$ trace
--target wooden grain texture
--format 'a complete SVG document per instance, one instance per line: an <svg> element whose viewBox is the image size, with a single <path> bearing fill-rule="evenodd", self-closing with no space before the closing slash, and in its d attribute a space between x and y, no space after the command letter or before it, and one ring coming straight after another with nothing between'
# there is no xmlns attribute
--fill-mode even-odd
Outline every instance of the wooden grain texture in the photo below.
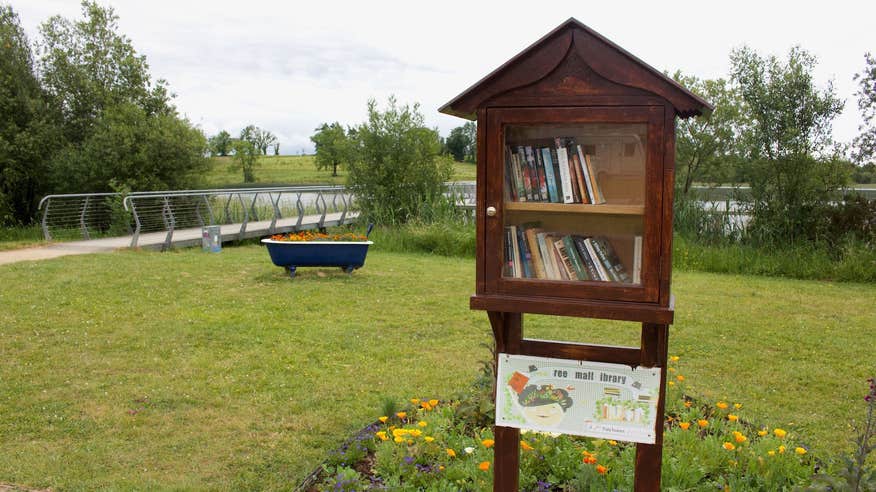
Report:
<svg viewBox="0 0 876 492"><path fill-rule="evenodd" d="M671 324L673 320L673 310L668 307L663 307L655 304L609 301L599 301L550 297L495 295L476 295L470 296L470 308L475 310L499 311L593 318Z"/></svg>
<svg viewBox="0 0 876 492"><path fill-rule="evenodd" d="M624 205L602 204L597 205L589 204L572 204L529 202L512 202L506 201L503 208L507 211L523 211L578 214L597 214L620 215L643 215L645 211L644 205Z"/></svg>
<svg viewBox="0 0 876 492"><path fill-rule="evenodd" d="M493 468L494 482L494 491L517 491L519 486L519 429L500 426L494 426L494 464ZM497 312L487 312L497 342L496 353L520 354L523 329L523 316L519 313Z"/></svg>
<svg viewBox="0 0 876 492"><path fill-rule="evenodd" d="M531 339L523 338L521 342L521 354L540 357L565 359L579 361L592 361L637 366L641 358L640 348L615 346L585 344Z"/></svg>

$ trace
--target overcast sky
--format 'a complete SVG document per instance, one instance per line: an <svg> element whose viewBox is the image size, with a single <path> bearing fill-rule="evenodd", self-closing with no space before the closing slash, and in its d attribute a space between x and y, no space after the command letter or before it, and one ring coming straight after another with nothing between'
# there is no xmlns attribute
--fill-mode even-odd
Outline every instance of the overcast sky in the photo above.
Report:
<svg viewBox="0 0 876 492"><path fill-rule="evenodd" d="M876 1L786 2L753 1L715 2L630 1L518 2L439 1L435 2L236 1L214 0L116 0L100 3L112 6L120 18L120 30L131 39L136 50L147 57L153 77L168 80L178 109L210 136L224 129L235 135L247 124L255 124L278 135L282 154L313 150L309 137L322 122L338 121L348 126L365 120L367 99L376 98L382 105L392 93L403 103L419 102L428 125L445 134L465 121L438 113L436 109L567 19L573 16L659 70L680 70L705 78L727 77L730 50L746 44L762 54L785 55L797 43L819 58L816 81L822 87L832 79L839 97L846 101L845 112L834 122L835 139L847 142L856 136L859 120L853 75L864 69L864 52L876 52ZM32 40L40 24L53 14L80 19L78 0L10 0Z"/></svg>

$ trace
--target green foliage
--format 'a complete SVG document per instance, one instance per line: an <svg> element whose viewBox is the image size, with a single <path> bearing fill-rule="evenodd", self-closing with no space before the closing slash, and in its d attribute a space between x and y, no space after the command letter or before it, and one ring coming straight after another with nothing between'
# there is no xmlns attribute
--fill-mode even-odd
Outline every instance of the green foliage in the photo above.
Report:
<svg viewBox="0 0 876 492"><path fill-rule="evenodd" d="M746 161L745 174L751 189L750 197L741 197L746 211L752 218L747 230L753 240L767 244L775 244L823 238L817 223L826 205L838 196L837 192L847 181L847 173L836 156L829 153L832 120L842 111L843 103L835 95L831 82L823 90L815 87L812 74L816 64L816 58L798 46L791 49L786 62L780 62L775 56L763 57L745 46L731 53L732 77L737 84L752 120L743 134Z"/></svg>
<svg viewBox="0 0 876 492"><path fill-rule="evenodd" d="M47 103L45 94L36 78L28 40L21 26L17 15L10 6L0 5L0 225L30 224L36 212L38 201L49 189L44 178L48 171L47 162L53 150L53 144L60 136L54 113Z"/></svg>
<svg viewBox="0 0 876 492"><path fill-rule="evenodd" d="M258 162L259 151L253 143L249 140L242 138L233 142L234 153L233 160L233 167L243 172L243 183L251 183L255 182L255 168Z"/></svg>
<svg viewBox="0 0 876 492"><path fill-rule="evenodd" d="M216 135L210 138L208 141L209 150L212 157L219 156L225 157L232 151L232 140L230 135L227 131L223 130Z"/></svg>
<svg viewBox="0 0 876 492"><path fill-rule="evenodd" d="M876 58L869 53L865 53L866 66L861 73L854 76L859 83L859 90L855 93L858 97L858 107L862 113L863 121L859 128L860 133L854 142L855 150L853 156L859 164L871 163L871 167L876 156Z"/></svg>
<svg viewBox="0 0 876 492"><path fill-rule="evenodd" d="M319 127L315 129L316 133L309 138L314 143L316 151L315 158L316 168L322 170L332 168L332 177L337 177L338 166L351 159L352 143L344 129L337 121L331 124L324 123Z"/></svg>
<svg viewBox="0 0 876 492"><path fill-rule="evenodd" d="M678 71L672 77L689 90L699 95L714 105L715 109L710 115L678 120L676 130L676 185L680 195L688 195L693 182L709 182L718 183L725 182L734 175L739 153L737 138L745 124L746 111L738 89L724 79L710 80L701 80L694 76L687 76Z"/></svg>
<svg viewBox="0 0 876 492"><path fill-rule="evenodd" d="M380 224L397 224L406 222L419 216L422 209L440 199L444 190L444 182L450 178L452 171L451 162L438 158L440 146L438 132L425 127L423 117L420 113L418 104L398 106L394 97L390 97L387 108L383 111L379 110L375 100L368 101L368 121L354 129L354 158L350 161L348 182L355 195L362 214L368 220Z"/></svg>
<svg viewBox="0 0 876 492"><path fill-rule="evenodd" d="M457 162L474 162L476 158L476 122L467 122L462 126L453 128L447 138L444 142L444 146L447 150Z"/></svg>
<svg viewBox="0 0 876 492"><path fill-rule="evenodd" d="M370 236L375 242L374 248L386 251L427 253L446 256L474 258L476 242L474 225L453 221L442 220L433 222L412 221L406 224L394 226L377 226Z"/></svg>

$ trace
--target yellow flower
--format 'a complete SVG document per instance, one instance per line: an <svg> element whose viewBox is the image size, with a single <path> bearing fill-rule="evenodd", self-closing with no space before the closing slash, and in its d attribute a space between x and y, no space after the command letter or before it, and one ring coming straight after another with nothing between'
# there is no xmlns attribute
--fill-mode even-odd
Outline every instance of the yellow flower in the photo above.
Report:
<svg viewBox="0 0 876 492"><path fill-rule="evenodd" d="M669 387L670 385L670 387L675 386L675 382L673 381L668 381L667 385L668 384Z"/></svg>
<svg viewBox="0 0 876 492"><path fill-rule="evenodd" d="M669 367L668 370L670 372L674 372L677 370L673 367Z"/></svg>
<svg viewBox="0 0 876 492"><path fill-rule="evenodd" d="M405 441L405 440L403 437L397 436L394 438L394 442L399 443L401 443Z"/></svg>
<svg viewBox="0 0 876 492"><path fill-rule="evenodd" d="M522 440L520 442L520 447L525 451L533 451L531 450L535 449L526 442Z"/></svg>
<svg viewBox="0 0 876 492"><path fill-rule="evenodd" d="M420 427L426 427L428 425L426 421L421 421L416 424Z"/></svg>
<svg viewBox="0 0 876 492"><path fill-rule="evenodd" d="M769 432L765 429L762 429L757 432L758 436L763 437L767 435L768 433Z"/></svg>
<svg viewBox="0 0 876 492"><path fill-rule="evenodd" d="M402 437L410 432L406 429L393 429L392 433L394 437Z"/></svg>
<svg viewBox="0 0 876 492"><path fill-rule="evenodd" d="M670 356L670 361L673 362L678 362L680 357L678 356Z"/></svg>
<svg viewBox="0 0 876 492"><path fill-rule="evenodd" d="M808 451L804 448L800 447L796 447L795 449L795 453L799 455L805 455L807 452Z"/></svg>
<svg viewBox="0 0 876 492"><path fill-rule="evenodd" d="M736 442L741 444L742 443L746 441L747 441L747 437L744 435L740 433L734 433L734 438Z"/></svg>
<svg viewBox="0 0 876 492"><path fill-rule="evenodd" d="M737 409L737 410L742 408L742 404L740 403L734 403L734 408Z"/></svg>
<svg viewBox="0 0 876 492"><path fill-rule="evenodd" d="M442 465L439 465L439 471L442 471L446 468Z"/></svg>
<svg viewBox="0 0 876 492"><path fill-rule="evenodd" d="M386 423L388 419L388 417L386 416L380 416L378 420L382 423Z"/></svg>
<svg viewBox="0 0 876 492"><path fill-rule="evenodd" d="M738 421L738 416L733 414L728 414L728 417L727 417L729 421L734 422Z"/></svg>
<svg viewBox="0 0 876 492"><path fill-rule="evenodd" d="M723 448L729 451L732 451L736 449L735 445L729 442L724 442L723 444Z"/></svg>
<svg viewBox="0 0 876 492"><path fill-rule="evenodd" d="M716 407L717 407L722 410L724 410L728 408L728 404L726 402L720 401L716 403Z"/></svg>
<svg viewBox="0 0 876 492"><path fill-rule="evenodd" d="M420 403L420 405L423 409L427 411L431 411L433 408L428 402L424 401Z"/></svg>
<svg viewBox="0 0 876 492"><path fill-rule="evenodd" d="M785 446L784 445L780 445L778 448L778 452L781 454L783 454L786 450Z"/></svg>
<svg viewBox="0 0 876 492"><path fill-rule="evenodd" d="M708 426L709 424L708 420L703 419L699 419L697 422L699 426L699 427L704 428Z"/></svg>
<svg viewBox="0 0 876 492"><path fill-rule="evenodd" d="M613 446L617 446L618 442L614 440L610 440L608 441L609 445Z"/></svg>
<svg viewBox="0 0 876 492"><path fill-rule="evenodd" d="M401 411L403 412L397 412L396 415L399 419L403 419L406 418L407 414L408 413Z"/></svg>
<svg viewBox="0 0 876 492"><path fill-rule="evenodd" d="M495 441L492 439L485 439L480 443L486 448L490 448L494 445Z"/></svg>
<svg viewBox="0 0 876 492"><path fill-rule="evenodd" d="M377 437L382 441L386 441L388 438L385 431L380 431L375 433L376 437Z"/></svg>
<svg viewBox="0 0 876 492"><path fill-rule="evenodd" d="M690 422L681 422L677 425L683 430L689 430L687 429L691 426Z"/></svg>
<svg viewBox="0 0 876 492"><path fill-rule="evenodd" d="M421 401L417 398L413 398L409 401L414 405L418 405L420 402Z"/></svg>
<svg viewBox="0 0 876 492"><path fill-rule="evenodd" d="M488 471L490 467L490 462L488 461L482 461L478 466L481 471Z"/></svg>
<svg viewBox="0 0 876 492"><path fill-rule="evenodd" d="M686 381L684 376L679 374L679 375L676 376L676 379L680 382Z"/></svg>
<svg viewBox="0 0 876 492"><path fill-rule="evenodd" d="M415 430L411 430L407 433L410 433L408 434L414 437L419 437L422 435L422 431L418 429L413 429Z"/></svg>
<svg viewBox="0 0 876 492"><path fill-rule="evenodd" d="M688 400L689 401L685 401L684 404L685 408L690 408L692 406L692 402Z"/></svg>
<svg viewBox="0 0 876 492"><path fill-rule="evenodd" d="M456 457L456 454L454 450L453 449L447 448L446 451L447 455L452 458Z"/></svg>
<svg viewBox="0 0 876 492"><path fill-rule="evenodd" d="M424 437L424 441L428 442L429 443L433 442L435 440L434 437L429 436L425 436L427 437Z"/></svg>
<svg viewBox="0 0 876 492"><path fill-rule="evenodd" d="M601 465L597 465L596 470L599 474L604 475L607 473L607 469L605 466Z"/></svg>
<svg viewBox="0 0 876 492"><path fill-rule="evenodd" d="M773 432L776 437L783 438L786 436L787 432L784 430L780 428L776 428Z"/></svg>
<svg viewBox="0 0 876 492"><path fill-rule="evenodd" d="M430 399L428 403L433 407L437 406L439 404L439 400L435 399Z"/></svg>
<svg viewBox="0 0 876 492"><path fill-rule="evenodd" d="M770 450L767 452L768 456L773 456L775 455L775 451L774 450Z"/></svg>

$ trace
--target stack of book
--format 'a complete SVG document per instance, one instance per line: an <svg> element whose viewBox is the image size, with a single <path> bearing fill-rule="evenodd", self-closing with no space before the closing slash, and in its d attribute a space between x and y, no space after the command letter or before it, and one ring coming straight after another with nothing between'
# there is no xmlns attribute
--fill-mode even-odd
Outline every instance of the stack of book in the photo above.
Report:
<svg viewBox="0 0 876 492"><path fill-rule="evenodd" d="M526 201L534 202L601 204L606 202L596 178L590 155L583 152L581 145L576 144L572 138L558 137L553 140L553 145L539 146L528 145L512 147L506 146L505 158L506 172L506 200L522 202Z"/></svg>
<svg viewBox="0 0 876 492"><path fill-rule="evenodd" d="M504 227L504 242L505 258L504 273L505 277L557 280L582 280L641 284L641 268L642 236L634 236L633 264L631 273L622 263L608 239L600 236L586 236L544 231L537 222L518 226L514 225Z"/></svg>

